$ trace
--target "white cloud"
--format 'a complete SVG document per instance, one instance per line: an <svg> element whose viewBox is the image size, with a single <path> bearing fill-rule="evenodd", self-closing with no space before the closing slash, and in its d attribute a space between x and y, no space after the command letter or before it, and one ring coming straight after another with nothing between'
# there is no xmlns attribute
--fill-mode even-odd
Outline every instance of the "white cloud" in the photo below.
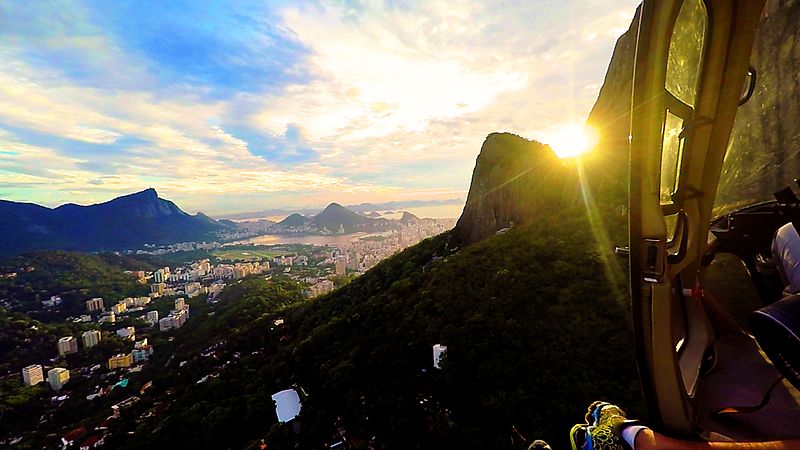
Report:
<svg viewBox="0 0 800 450"><path fill-rule="evenodd" d="M160 191L199 207L213 197L290 193L305 201L371 201L464 193L468 186L474 160L487 133L507 130L530 138L545 137L562 125L582 121L593 103L618 34L627 29L637 2L596 1L591 4L519 1L499 5L475 0L415 3L403 8L379 0L349 8L324 1L313 6L290 6L280 12L281 27L308 50L308 57L285 68L286 73L310 74L310 81L257 92L241 92L225 100L212 101L195 93L205 93L205 86L191 86L167 93L158 89L142 55L129 55L100 29L62 39L50 36L39 44L87 53L98 78L123 81L89 86L72 81L60 70L24 62L14 40L0 43L0 125L84 143L110 146L109 155L93 158L68 146L35 146L0 128L0 152L0 164L2 188L35 184L97 200L156 184ZM253 154L246 139L229 130L251 127L271 139L281 139L289 125L297 127L304 144L320 154L319 161L280 165ZM70 23L80 21L80 12L71 12ZM287 145L286 152L298 152Z"/></svg>
<svg viewBox="0 0 800 450"><path fill-rule="evenodd" d="M544 138L562 126L584 120L595 99L616 38L630 23L636 3L630 0L626 9L610 1L593 3L592 7L575 4L569 7L533 2L510 2L502 7L477 1L423 3L402 11L387 2L373 1L352 9L324 2L316 7L292 7L283 11L284 24L311 53L304 64L315 77L311 83L287 86L282 92L264 100L262 110L253 117L254 125L273 135L280 135L290 122L302 128L311 146L321 151L323 163L337 166L344 175L389 172L396 168L426 160L446 165L467 167L458 174L462 181L450 188L463 188L468 184L472 163L485 136L492 131L510 131L532 138Z"/></svg>

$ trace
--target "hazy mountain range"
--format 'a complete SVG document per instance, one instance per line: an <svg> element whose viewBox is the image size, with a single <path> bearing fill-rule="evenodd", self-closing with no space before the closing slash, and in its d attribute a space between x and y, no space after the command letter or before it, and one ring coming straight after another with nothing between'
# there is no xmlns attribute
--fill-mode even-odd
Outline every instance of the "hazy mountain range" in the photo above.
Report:
<svg viewBox="0 0 800 450"><path fill-rule="evenodd" d="M148 189L140 192L119 197L104 203L86 206L67 204L54 208L48 208L41 205L0 200L0 258L40 250L113 251L141 248L148 244L164 245L180 242L217 240L216 232L236 230L239 225L228 220L215 220L201 212L194 215L187 214L171 201L159 198L155 189ZM332 234L362 231L386 231L396 223L408 223L419 218L405 211L399 221L360 214L337 203L332 203L316 215L305 216L298 213L290 214L282 221L274 225L274 233L292 232Z"/></svg>
<svg viewBox="0 0 800 450"><path fill-rule="evenodd" d="M444 200L421 200L399 201L392 201L380 203L363 203L344 206L349 210L361 213L367 213L375 211L380 211L429 206L458 205L464 205L464 199L453 198ZM296 214L308 217L317 214L321 211L319 208L306 208L300 209L279 208L265 210L232 214L219 216L220 218L236 220L247 219L253 219L278 216L288 216Z"/></svg>
<svg viewBox="0 0 800 450"><path fill-rule="evenodd" d="M165 244L178 242L211 240L214 232L233 229L237 226L232 222L214 220L201 212L191 215L183 211L171 201L159 198L155 189L148 189L140 192L119 197L104 203L86 206L67 204L52 209L35 204L0 200L0 256L8 256L31 251L56 249L85 251L116 250L141 247L147 244Z"/></svg>
<svg viewBox="0 0 800 450"><path fill-rule="evenodd" d="M290 215L275 225L279 228L288 229L307 229L311 231L333 233L350 233L358 231L375 231L389 228L395 221L383 218L371 217L357 213L337 203L331 203L321 212L313 216L306 216L296 213ZM411 213L404 212L398 222L405 223L419 219Z"/></svg>

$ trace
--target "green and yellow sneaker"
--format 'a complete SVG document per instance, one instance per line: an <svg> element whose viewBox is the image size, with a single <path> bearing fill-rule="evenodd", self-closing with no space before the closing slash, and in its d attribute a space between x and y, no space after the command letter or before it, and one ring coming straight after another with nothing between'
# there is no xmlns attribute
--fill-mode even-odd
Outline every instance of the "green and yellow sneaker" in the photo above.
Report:
<svg viewBox="0 0 800 450"><path fill-rule="evenodd" d="M528 448L528 450L552 450L549 444L542 440L541 440L536 439Z"/></svg>
<svg viewBox="0 0 800 450"><path fill-rule="evenodd" d="M627 420L625 413L620 407L604 402L596 401L589 406L585 418L587 423L574 425L570 433L570 439L573 450L632 450L630 445L622 438L621 431L629 425L639 425L638 421Z"/></svg>

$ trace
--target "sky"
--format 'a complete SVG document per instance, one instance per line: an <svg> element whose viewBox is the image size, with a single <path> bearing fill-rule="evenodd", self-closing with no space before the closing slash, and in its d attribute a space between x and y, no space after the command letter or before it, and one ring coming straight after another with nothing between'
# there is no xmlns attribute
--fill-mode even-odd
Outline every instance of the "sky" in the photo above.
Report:
<svg viewBox="0 0 800 450"><path fill-rule="evenodd" d="M0 3L0 199L37 203L52 207L65 203L92 204L151 187L189 212L203 211L214 215L281 207L317 207L335 201L344 204L406 200L465 199L475 161L486 134L503 130L544 142L564 126L583 122L596 99L617 37L627 30L638 2L630 0L561 1L539 0L501 1L269 1L123 0L108 2L65 0L5 0Z"/></svg>

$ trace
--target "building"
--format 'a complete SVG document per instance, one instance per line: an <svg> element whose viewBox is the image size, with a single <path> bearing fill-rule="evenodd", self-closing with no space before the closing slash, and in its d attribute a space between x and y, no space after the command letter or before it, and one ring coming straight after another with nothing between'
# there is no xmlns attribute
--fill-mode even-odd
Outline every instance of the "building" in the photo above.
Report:
<svg viewBox="0 0 800 450"><path fill-rule="evenodd" d="M198 269L200 270L205 274L209 273L211 269L211 265L209 261L208 260L204 260L199 264Z"/></svg>
<svg viewBox="0 0 800 450"><path fill-rule="evenodd" d="M153 283L160 284L165 283L169 279L170 273L170 269L167 267L160 269L153 273Z"/></svg>
<svg viewBox="0 0 800 450"><path fill-rule="evenodd" d="M120 418L120 410L125 409L131 406L140 401L140 397L132 396L112 406L112 418Z"/></svg>
<svg viewBox="0 0 800 450"><path fill-rule="evenodd" d="M82 334L83 347L86 349L96 346L101 340L102 336L100 330L89 330Z"/></svg>
<svg viewBox="0 0 800 450"><path fill-rule="evenodd" d="M124 368L129 367L133 364L133 357L132 352L128 354L118 354L113 356L108 359L108 369Z"/></svg>
<svg viewBox="0 0 800 450"><path fill-rule="evenodd" d="M338 275L344 275L346 271L346 263L342 261L337 261L335 264L335 274Z"/></svg>
<svg viewBox="0 0 800 450"><path fill-rule="evenodd" d="M23 382L25 386L32 386L44 381L43 372L42 366L38 364L34 364L23 368L22 373Z"/></svg>
<svg viewBox="0 0 800 450"><path fill-rule="evenodd" d="M41 303L46 307L53 307L61 304L62 300L60 296L56 295L52 296L51 296L49 300L43 300Z"/></svg>
<svg viewBox="0 0 800 450"><path fill-rule="evenodd" d="M69 336L60 338L57 345L58 347L58 352L59 356L63 356L67 354L74 353L78 351L78 347L77 340L72 336Z"/></svg>
<svg viewBox="0 0 800 450"><path fill-rule="evenodd" d="M186 306L185 299L183 298L179 298L174 301L174 309L177 310L183 310Z"/></svg>
<svg viewBox="0 0 800 450"><path fill-rule="evenodd" d="M146 321L151 324L151 326L156 324L159 320L159 316L158 311L154 310L152 311L148 311L146 314Z"/></svg>
<svg viewBox="0 0 800 450"><path fill-rule="evenodd" d="M220 281L215 281L212 285L208 287L209 297L209 298L213 298L220 294L223 290L224 290L225 286L224 282Z"/></svg>
<svg viewBox="0 0 800 450"><path fill-rule="evenodd" d="M165 331L182 327L188 317L188 306L186 309L178 310L172 310L168 316L159 320L159 327L161 331Z"/></svg>
<svg viewBox="0 0 800 450"><path fill-rule="evenodd" d="M132 341L135 340L135 327L133 326L127 326L129 327L122 328L117 330L116 333L120 338L130 340Z"/></svg>
<svg viewBox="0 0 800 450"><path fill-rule="evenodd" d="M354 271L359 271L360 269L360 256L357 250L353 249L350 253L350 255L348 261L347 267L353 270Z"/></svg>
<svg viewBox="0 0 800 450"><path fill-rule="evenodd" d="M116 304L111 307L111 311L118 315L126 311L127 307L124 301Z"/></svg>
<svg viewBox="0 0 800 450"><path fill-rule="evenodd" d="M53 368L48 371L48 381L52 389L57 391L61 389L69 380L69 370L62 368Z"/></svg>
<svg viewBox="0 0 800 450"><path fill-rule="evenodd" d="M98 323L111 323L111 324L115 323L116 319L116 314L112 311L110 311L105 313L98 319Z"/></svg>
<svg viewBox="0 0 800 450"><path fill-rule="evenodd" d="M132 299L133 301L133 306L136 307L143 307L150 303L151 299L146 296L142 296L144 297L136 297Z"/></svg>
<svg viewBox="0 0 800 450"><path fill-rule="evenodd" d="M150 360L148 359L153 353L153 347L148 342L147 338L137 341L134 346L134 350L132 352L133 363Z"/></svg>
<svg viewBox="0 0 800 450"><path fill-rule="evenodd" d="M192 283L187 283L184 289L186 294L189 298L193 298L205 293L206 289L198 282L190 282Z"/></svg>
<svg viewBox="0 0 800 450"><path fill-rule="evenodd" d="M156 284L151 284L150 289L151 287L151 293L156 295L153 295L157 297L164 294L165 287L165 283L154 283Z"/></svg>
<svg viewBox="0 0 800 450"><path fill-rule="evenodd" d="M86 307L87 311L91 312L94 311L100 311L104 310L104 303L102 298L93 298L85 302Z"/></svg>

